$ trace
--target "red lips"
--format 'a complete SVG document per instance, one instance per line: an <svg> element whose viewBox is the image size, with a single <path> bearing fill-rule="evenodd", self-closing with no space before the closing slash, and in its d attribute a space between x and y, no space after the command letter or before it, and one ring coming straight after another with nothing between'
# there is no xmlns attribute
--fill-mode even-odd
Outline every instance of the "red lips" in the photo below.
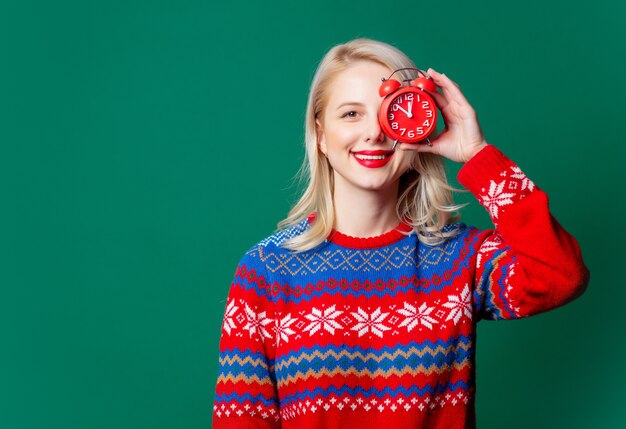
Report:
<svg viewBox="0 0 626 429"><path fill-rule="evenodd" d="M395 151L387 150L363 150L365 151L352 152L353 155L357 162L365 167L370 168L378 168L382 167L388 163L392 157ZM353 154L370 155L368 156L388 155L383 159L378 159L374 160L370 159L360 159Z"/></svg>

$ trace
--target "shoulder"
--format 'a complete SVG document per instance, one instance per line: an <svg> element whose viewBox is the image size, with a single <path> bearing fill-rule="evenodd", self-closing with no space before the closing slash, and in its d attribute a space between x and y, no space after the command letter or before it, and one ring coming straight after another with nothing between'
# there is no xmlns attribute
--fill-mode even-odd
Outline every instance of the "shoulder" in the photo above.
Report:
<svg viewBox="0 0 626 429"><path fill-rule="evenodd" d="M288 239L292 238L301 234L309 228L310 224L308 220L304 219L295 225L275 232L269 236L258 242L254 247L275 247L280 248L280 244L284 241Z"/></svg>
<svg viewBox="0 0 626 429"><path fill-rule="evenodd" d="M304 221L285 229L277 231L259 241L247 249L239 261L235 274L235 284L241 283L245 290L253 290L257 296L264 297L271 300L271 294L268 288L272 283L276 271L285 264L285 261L289 259L288 250L279 246L283 241L300 234L308 228L309 224L306 218Z"/></svg>
<svg viewBox="0 0 626 429"><path fill-rule="evenodd" d="M281 243L288 239L289 239L301 234L309 228L310 224L306 218L304 220L295 225L275 232L259 241L247 249L240 263L256 264L265 263L269 254L288 253L289 251L281 247Z"/></svg>

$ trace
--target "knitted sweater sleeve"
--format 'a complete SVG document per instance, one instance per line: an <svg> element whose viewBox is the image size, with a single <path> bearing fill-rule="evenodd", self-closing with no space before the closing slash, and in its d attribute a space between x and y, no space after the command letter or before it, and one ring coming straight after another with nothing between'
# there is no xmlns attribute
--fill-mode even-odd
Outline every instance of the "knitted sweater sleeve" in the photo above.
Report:
<svg viewBox="0 0 626 429"><path fill-rule="evenodd" d="M462 167L458 175L459 182L474 194L489 213L495 229L480 232L477 242L478 247L475 259L473 307L479 319L510 319L526 317L562 306L583 294L589 281L589 272L583 261L578 243L558 222L549 211L548 197L509 159L493 145L488 145Z"/></svg>
<svg viewBox="0 0 626 429"><path fill-rule="evenodd" d="M245 254L238 264L228 295L224 316L219 347L219 367L212 421L214 429L275 429L280 427L273 350L272 335L273 319L266 293L267 278L265 267L259 257L258 247L254 247Z"/></svg>

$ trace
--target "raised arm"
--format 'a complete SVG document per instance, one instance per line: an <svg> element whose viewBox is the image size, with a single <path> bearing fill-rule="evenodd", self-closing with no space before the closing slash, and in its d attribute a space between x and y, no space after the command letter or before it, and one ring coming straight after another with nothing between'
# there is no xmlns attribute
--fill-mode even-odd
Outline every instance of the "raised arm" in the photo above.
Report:
<svg viewBox="0 0 626 429"><path fill-rule="evenodd" d="M488 144L460 169L458 177L460 183L473 193L490 214L496 229L480 233L475 269L474 310L481 319L509 319L529 316L559 307L579 297L586 289L589 279L589 272L583 261L578 243L558 222L549 211L548 197L510 160L494 146Z"/></svg>
<svg viewBox="0 0 626 429"><path fill-rule="evenodd" d="M583 262L578 244L574 238L562 228L550 212L547 195L535 186L517 166L492 145L486 142L475 111L463 94L459 86L444 74L429 68L428 73L441 91L431 93L444 118L445 129L431 141L433 145L400 143L399 149L433 153L443 156L453 161L465 163L458 175L459 181L475 195L491 216L495 230L482 232L478 238L479 247L475 260L474 309L478 317L493 319L507 319L529 316L561 306L581 295L586 289L589 279L589 272Z"/></svg>

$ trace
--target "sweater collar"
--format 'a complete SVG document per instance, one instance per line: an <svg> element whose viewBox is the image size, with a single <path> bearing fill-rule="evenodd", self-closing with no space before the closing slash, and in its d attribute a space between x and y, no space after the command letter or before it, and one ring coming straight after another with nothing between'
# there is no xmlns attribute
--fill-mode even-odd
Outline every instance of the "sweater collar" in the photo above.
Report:
<svg viewBox="0 0 626 429"><path fill-rule="evenodd" d="M360 249L371 249L380 247L395 243L406 237L408 232L412 231L414 229L408 223L401 221L395 228L380 235L369 237L355 237L339 232L333 228L327 239L327 240L344 247ZM310 224L314 221L316 214L315 212L307 217L309 224Z"/></svg>

